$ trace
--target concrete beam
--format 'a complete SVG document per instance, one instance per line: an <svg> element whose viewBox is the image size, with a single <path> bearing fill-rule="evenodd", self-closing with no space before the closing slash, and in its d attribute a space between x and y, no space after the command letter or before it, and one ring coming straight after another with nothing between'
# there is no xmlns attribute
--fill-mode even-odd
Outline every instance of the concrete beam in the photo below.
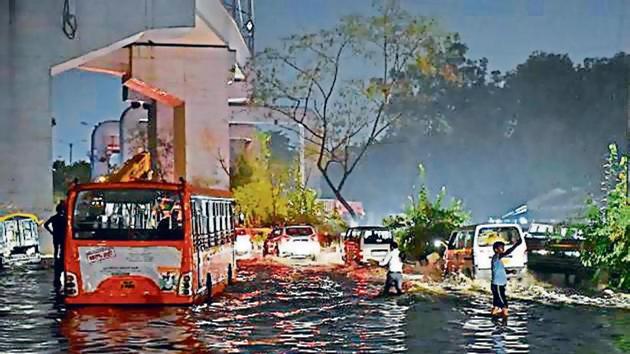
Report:
<svg viewBox="0 0 630 354"><path fill-rule="evenodd" d="M240 32L237 24L227 11L220 0L198 0L197 5L197 13L205 22L229 48L236 51L236 61L240 67L244 67L250 58L251 54Z"/></svg>
<svg viewBox="0 0 630 354"><path fill-rule="evenodd" d="M46 217L53 205L51 167L52 163L51 94L51 72L57 73L125 45L147 30L159 28L184 28L194 26L196 0L68 0L70 11L66 14L76 19L77 31L69 36L62 30L62 19L64 15L64 0L0 0L0 127L0 202ZM42 251L50 251L50 243L43 234Z"/></svg>

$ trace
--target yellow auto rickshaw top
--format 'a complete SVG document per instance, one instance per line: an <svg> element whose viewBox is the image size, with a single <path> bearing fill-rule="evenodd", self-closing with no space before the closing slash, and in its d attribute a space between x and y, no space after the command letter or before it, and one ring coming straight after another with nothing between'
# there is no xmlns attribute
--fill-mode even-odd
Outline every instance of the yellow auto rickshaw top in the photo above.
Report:
<svg viewBox="0 0 630 354"><path fill-rule="evenodd" d="M36 223L39 224L43 223L39 219L35 214L26 213L22 213L18 212L19 213L12 213L0 216L0 222L3 222L17 218L27 218L32 220Z"/></svg>

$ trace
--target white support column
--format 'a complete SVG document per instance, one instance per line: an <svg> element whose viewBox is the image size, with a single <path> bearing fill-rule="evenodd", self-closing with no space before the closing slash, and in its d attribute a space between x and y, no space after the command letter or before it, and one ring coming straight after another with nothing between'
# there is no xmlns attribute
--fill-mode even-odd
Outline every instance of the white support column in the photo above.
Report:
<svg viewBox="0 0 630 354"><path fill-rule="evenodd" d="M73 38L68 38L62 30L63 0L0 0L0 204L12 203L14 207L46 217L52 208L52 182L51 75L51 69L68 69L85 61L95 54L103 55L124 45L128 40L149 29L190 27L194 26L195 0L72 0L73 12L78 22L78 30ZM48 238L44 231L42 251L50 251ZM65 68L62 64L70 61L72 65ZM61 120L65 117L54 117Z"/></svg>

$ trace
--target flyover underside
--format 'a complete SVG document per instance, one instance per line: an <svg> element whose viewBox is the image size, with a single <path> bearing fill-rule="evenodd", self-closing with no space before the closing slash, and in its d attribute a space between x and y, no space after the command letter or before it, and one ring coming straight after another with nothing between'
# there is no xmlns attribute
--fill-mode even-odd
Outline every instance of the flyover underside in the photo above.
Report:
<svg viewBox="0 0 630 354"><path fill-rule="evenodd" d="M79 64L82 57L93 55L101 49L116 50L112 45L150 29L192 27L194 23L195 0L166 1L162 0L76 0L72 10L80 25L74 36L68 36L60 29L64 0L0 0L0 207L29 211L45 218L49 214L53 204L51 169L52 165L51 92L51 69L69 61ZM50 241L46 236L42 246L44 252L50 252ZM59 120L65 117L54 117Z"/></svg>

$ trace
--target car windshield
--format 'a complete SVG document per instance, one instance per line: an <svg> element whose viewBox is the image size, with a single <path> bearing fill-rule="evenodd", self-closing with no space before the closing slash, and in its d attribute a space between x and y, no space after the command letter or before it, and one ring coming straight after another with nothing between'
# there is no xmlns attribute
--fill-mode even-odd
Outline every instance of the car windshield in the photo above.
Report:
<svg viewBox="0 0 630 354"><path fill-rule="evenodd" d="M314 233L312 228L310 227L287 227L286 230L286 234L289 236L308 236L313 234Z"/></svg>
<svg viewBox="0 0 630 354"><path fill-rule="evenodd" d="M389 230L377 229L372 230L364 230L363 232L364 244L384 244L392 242L392 235Z"/></svg>
<svg viewBox="0 0 630 354"><path fill-rule="evenodd" d="M73 221L74 238L79 239L106 240L182 240L183 236L180 197L179 192L150 189L130 189L118 190L105 189L101 190L79 191L74 208Z"/></svg>
<svg viewBox="0 0 630 354"><path fill-rule="evenodd" d="M478 246L492 246L495 242L500 241L504 242L506 244L512 244L516 242L520 237L519 230L515 227L509 227L491 227L481 228L478 235L477 242Z"/></svg>

